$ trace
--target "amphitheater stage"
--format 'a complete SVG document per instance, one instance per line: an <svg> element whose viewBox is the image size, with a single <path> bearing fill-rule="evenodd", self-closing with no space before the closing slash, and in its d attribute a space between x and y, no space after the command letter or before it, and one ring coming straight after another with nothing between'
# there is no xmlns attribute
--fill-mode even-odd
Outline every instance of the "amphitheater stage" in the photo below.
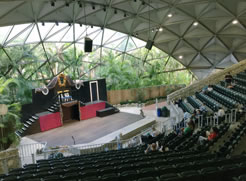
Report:
<svg viewBox="0 0 246 181"><path fill-rule="evenodd" d="M98 139L99 142L106 141L105 143L114 140L116 132L123 132L123 135L129 132L133 133L134 130L138 130L143 129L152 124L154 124L155 120L154 118L143 118L139 115L122 112L105 117L101 118L97 117L82 121L72 121L69 123L65 124L61 127L53 129L48 131L35 134L27 136L29 138L37 142L47 142L47 146L51 146L51 147L63 145L74 145L74 140L73 142L72 135L75 140L75 144L79 144L92 143L96 144Z"/></svg>

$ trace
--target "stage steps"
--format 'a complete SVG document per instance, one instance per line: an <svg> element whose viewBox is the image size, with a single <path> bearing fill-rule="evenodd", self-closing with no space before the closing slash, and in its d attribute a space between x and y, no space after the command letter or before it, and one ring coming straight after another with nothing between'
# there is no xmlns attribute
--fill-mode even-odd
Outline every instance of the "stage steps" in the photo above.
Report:
<svg viewBox="0 0 246 181"><path fill-rule="evenodd" d="M48 111L52 113L59 112L60 110L60 104L54 103L46 109Z"/></svg>
<svg viewBox="0 0 246 181"><path fill-rule="evenodd" d="M23 124L23 127L15 132L15 134L19 137L25 136L27 131L28 130L32 127L34 127L32 126L38 122L36 121L40 118L36 115L34 115L30 116Z"/></svg>
<svg viewBox="0 0 246 181"><path fill-rule="evenodd" d="M116 108L112 107L110 107L96 111L96 115L99 117L103 117L111 115L119 112L120 111Z"/></svg>

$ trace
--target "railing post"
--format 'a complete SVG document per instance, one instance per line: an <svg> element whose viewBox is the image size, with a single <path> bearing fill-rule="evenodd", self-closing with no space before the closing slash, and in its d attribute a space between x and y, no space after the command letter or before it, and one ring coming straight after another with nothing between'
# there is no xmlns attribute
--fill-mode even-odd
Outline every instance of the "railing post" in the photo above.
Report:
<svg viewBox="0 0 246 181"><path fill-rule="evenodd" d="M8 160L4 159L2 161L4 173L7 174L8 174L8 170L9 172L8 168L7 161Z"/></svg>
<svg viewBox="0 0 246 181"><path fill-rule="evenodd" d="M32 162L34 165L36 161L35 157L35 154L33 153L31 154L32 158Z"/></svg>
<svg viewBox="0 0 246 181"><path fill-rule="evenodd" d="M229 123L232 123L232 113L229 113Z"/></svg>
<svg viewBox="0 0 246 181"><path fill-rule="evenodd" d="M235 108L234 110L234 115L235 113L234 122L238 121L237 120L237 112Z"/></svg>
<svg viewBox="0 0 246 181"><path fill-rule="evenodd" d="M203 121L203 115L200 115L199 118L201 123L201 127L203 127L203 123L204 119Z"/></svg>
<svg viewBox="0 0 246 181"><path fill-rule="evenodd" d="M47 159L47 153L48 152L44 151L44 159Z"/></svg>

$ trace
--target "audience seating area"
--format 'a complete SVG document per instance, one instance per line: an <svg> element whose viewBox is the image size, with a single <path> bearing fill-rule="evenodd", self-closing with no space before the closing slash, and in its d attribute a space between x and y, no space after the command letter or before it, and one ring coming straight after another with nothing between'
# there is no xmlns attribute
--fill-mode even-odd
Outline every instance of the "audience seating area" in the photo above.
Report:
<svg viewBox="0 0 246 181"><path fill-rule="evenodd" d="M231 154L242 138L246 133L246 119L235 128L235 129L220 146L216 152L210 152L210 148L216 144L222 137L226 139L226 135L232 124L222 122L218 127L219 131L218 135L213 139L202 144L197 144L199 136L205 136L206 132L211 129L211 126L204 122L201 129L197 130L192 134L178 135L173 132L167 135L162 134L146 143L152 143L158 141L161 146L170 148L164 152L152 151L146 154L145 151L148 145L141 145L137 147L129 148L118 150L67 157L56 159L39 160L36 164L27 165L22 168L13 170L7 175L0 175L0 181L37 181L68 180L73 181L77 180L90 181L187 181L216 181L220 180L227 181L241 181L246 180L246 155L243 154L232 157ZM187 101L181 101L178 103L184 112L193 113L194 109L199 109L203 103L216 113L220 107L224 107L229 110L237 107L239 103L245 105L246 101L245 92L246 94L246 73L244 72L239 74L234 78L236 85L230 89L220 85L213 85L213 91L207 92L198 92L193 96L187 97ZM237 121L245 114L237 112Z"/></svg>
<svg viewBox="0 0 246 181"><path fill-rule="evenodd" d="M232 180L233 177L238 177L246 172L246 155L242 155L238 157L226 158L218 158L216 155L198 151L166 152L153 152L146 154L144 152L145 147L138 147L136 148L131 148L114 151L103 152L77 156L68 157L60 159L41 160L36 164L27 165L23 168L14 170L7 175L0 176L2 181L19 180L31 181L52 180L80 180L87 181L100 180L129 181L134 180L138 181L171 180L185 180L189 181L206 180L212 181L223 180L227 181Z"/></svg>
<svg viewBox="0 0 246 181"><path fill-rule="evenodd" d="M201 93L196 93L196 98L197 98L203 102L205 102L203 103L209 107L209 108L215 112L216 112L221 105L217 102L208 96L203 93L199 92Z"/></svg>

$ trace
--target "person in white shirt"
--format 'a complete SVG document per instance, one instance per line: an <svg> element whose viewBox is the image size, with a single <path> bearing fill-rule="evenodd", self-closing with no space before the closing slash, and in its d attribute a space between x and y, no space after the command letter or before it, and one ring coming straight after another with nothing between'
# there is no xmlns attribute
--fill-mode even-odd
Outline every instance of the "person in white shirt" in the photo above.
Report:
<svg viewBox="0 0 246 181"><path fill-rule="evenodd" d="M201 112L206 112L207 111L205 106L203 102L202 104L199 109L200 109Z"/></svg>
<svg viewBox="0 0 246 181"><path fill-rule="evenodd" d="M217 117L218 117L219 124L223 121L224 121L225 112L223 108L221 107L219 107L219 109L217 113Z"/></svg>
<svg viewBox="0 0 246 181"><path fill-rule="evenodd" d="M212 86L210 85L208 85L207 91L210 92L214 91L213 90Z"/></svg>

